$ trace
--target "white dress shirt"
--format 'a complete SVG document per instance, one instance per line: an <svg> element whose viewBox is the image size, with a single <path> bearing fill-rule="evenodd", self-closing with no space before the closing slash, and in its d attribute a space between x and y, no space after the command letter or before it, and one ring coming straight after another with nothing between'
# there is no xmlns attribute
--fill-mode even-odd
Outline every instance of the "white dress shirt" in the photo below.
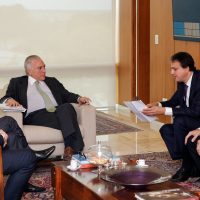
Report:
<svg viewBox="0 0 200 200"><path fill-rule="evenodd" d="M32 112L33 112L37 110L45 108L45 104L43 99L39 92L38 91L34 83L38 81L33 78L34 77L28 76L28 80L27 97L27 112L26 116ZM49 96L54 106L56 106L58 105L52 93L49 88L44 81L39 81L40 88Z"/></svg>
<svg viewBox="0 0 200 200"><path fill-rule="evenodd" d="M186 106L189 107L189 100L191 85L192 78L193 76L193 72L192 74L188 80L185 84L189 87L187 88L186 101ZM166 111L165 109L165 115L172 116L173 114L172 108L170 107L165 107ZM160 105L162 106L161 103Z"/></svg>

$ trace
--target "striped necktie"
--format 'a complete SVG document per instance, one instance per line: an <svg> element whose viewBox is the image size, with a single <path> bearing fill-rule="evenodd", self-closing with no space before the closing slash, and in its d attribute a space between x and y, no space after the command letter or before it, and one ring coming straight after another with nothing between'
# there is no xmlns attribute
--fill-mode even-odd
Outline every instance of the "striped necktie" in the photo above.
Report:
<svg viewBox="0 0 200 200"><path fill-rule="evenodd" d="M48 112L55 112L56 109L52 102L50 98L46 93L46 92L43 91L40 86L39 81L36 81L35 84L37 90L42 97L44 101L46 109Z"/></svg>

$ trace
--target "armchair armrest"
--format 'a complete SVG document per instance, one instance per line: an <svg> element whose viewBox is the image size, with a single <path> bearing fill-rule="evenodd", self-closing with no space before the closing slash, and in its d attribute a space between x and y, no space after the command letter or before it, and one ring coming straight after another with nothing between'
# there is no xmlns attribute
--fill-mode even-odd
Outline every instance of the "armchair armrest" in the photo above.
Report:
<svg viewBox="0 0 200 200"><path fill-rule="evenodd" d="M77 115L78 123L83 127L84 131L85 134L83 135L86 148L87 147L88 147L95 144L96 142L96 111L94 107L90 105L81 105L81 106L77 104L72 104L76 111Z"/></svg>

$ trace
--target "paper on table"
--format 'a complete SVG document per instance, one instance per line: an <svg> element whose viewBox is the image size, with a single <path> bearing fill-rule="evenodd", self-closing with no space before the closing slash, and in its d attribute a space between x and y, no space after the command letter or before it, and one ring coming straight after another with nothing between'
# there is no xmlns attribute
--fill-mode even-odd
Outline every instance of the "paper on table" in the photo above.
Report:
<svg viewBox="0 0 200 200"><path fill-rule="evenodd" d="M124 103L131 111L135 113L138 118L142 121L146 121L151 122L156 120L157 118L153 116L148 116L143 114L142 111L145 107L146 109L146 105L140 100L136 100L138 101L125 101Z"/></svg>
<svg viewBox="0 0 200 200"><path fill-rule="evenodd" d="M2 111L7 111L20 112L24 112L27 110L22 106L14 106L10 107L12 106L7 106L7 105L3 103L4 104L0 104L0 109L4 110Z"/></svg>

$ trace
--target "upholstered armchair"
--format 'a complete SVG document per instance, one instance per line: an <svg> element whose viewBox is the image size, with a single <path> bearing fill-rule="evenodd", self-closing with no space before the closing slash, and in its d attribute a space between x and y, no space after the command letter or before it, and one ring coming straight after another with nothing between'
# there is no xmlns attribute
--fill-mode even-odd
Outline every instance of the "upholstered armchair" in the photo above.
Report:
<svg viewBox="0 0 200 200"><path fill-rule="evenodd" d="M18 112L6 112L2 111L0 116L4 116L4 115L13 117L18 123L18 124L22 129L28 142L30 147L35 150L39 150L47 148L53 145L57 146L54 152L51 157L62 155L63 155L64 151L64 144L62 134L60 130L55 129L46 127L30 125L23 125L22 116L23 118L22 113ZM77 116L79 125L83 138L85 145L84 150L85 152L88 148L88 147L96 143L96 114L95 109L93 106L89 105L84 105L80 106L77 104L72 104L77 112ZM5 92L5 88L2 90L0 90L0 97L4 96Z"/></svg>

